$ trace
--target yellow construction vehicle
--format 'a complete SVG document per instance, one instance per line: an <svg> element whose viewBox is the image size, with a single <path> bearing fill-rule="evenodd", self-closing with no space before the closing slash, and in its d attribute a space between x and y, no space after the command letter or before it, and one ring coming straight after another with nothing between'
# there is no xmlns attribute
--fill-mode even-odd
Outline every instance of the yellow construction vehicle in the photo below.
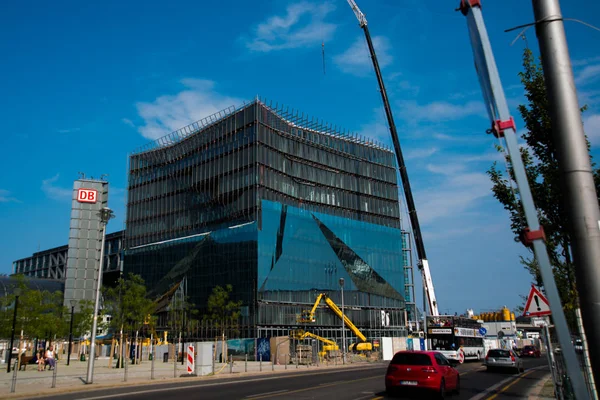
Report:
<svg viewBox="0 0 600 400"><path fill-rule="evenodd" d="M291 336L298 340L302 340L308 338L312 338L320 341L324 343L322 347L322 351L318 353L321 358L325 358L329 356L329 352L334 351L339 351L339 347L338 344L331 340L322 337L317 335L310 332L306 332L301 330L291 332Z"/></svg>
<svg viewBox="0 0 600 400"><path fill-rule="evenodd" d="M340 308L330 299L326 293L320 293L318 296L311 310L304 310L297 319L299 323L308 323L315 322L315 312L323 298L327 305L339 318L343 319L345 326L351 330L360 341L359 343L350 344L349 350L357 352L368 352L373 350L377 345L373 346L373 344L369 342L366 337L352 322L347 315L343 314Z"/></svg>

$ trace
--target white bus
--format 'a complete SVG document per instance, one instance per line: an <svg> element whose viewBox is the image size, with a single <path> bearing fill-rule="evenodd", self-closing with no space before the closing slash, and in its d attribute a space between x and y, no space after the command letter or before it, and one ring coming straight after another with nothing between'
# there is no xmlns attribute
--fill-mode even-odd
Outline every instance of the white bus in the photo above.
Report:
<svg viewBox="0 0 600 400"><path fill-rule="evenodd" d="M435 317L427 317L427 339L430 350L438 351L445 355L447 358L457 360L461 362L468 360L482 360L485 356L484 340L485 336L481 334L479 329L483 326L475 320L469 318L454 316L439 316Z"/></svg>

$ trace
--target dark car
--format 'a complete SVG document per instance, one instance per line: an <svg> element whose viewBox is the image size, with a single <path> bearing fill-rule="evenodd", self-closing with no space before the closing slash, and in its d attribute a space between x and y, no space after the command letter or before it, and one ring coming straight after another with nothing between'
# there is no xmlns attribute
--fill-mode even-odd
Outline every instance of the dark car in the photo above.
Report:
<svg viewBox="0 0 600 400"><path fill-rule="evenodd" d="M574 343L574 348L577 353L583 353L583 343L581 339L575 339L573 345Z"/></svg>
<svg viewBox="0 0 600 400"><path fill-rule="evenodd" d="M440 398L444 398L445 394L452 391L459 393L460 389L460 377L458 372L454 367L454 363L451 363L443 354L433 351L401 351L395 354L388 367L385 378L386 391L389 393L402 393L415 391L436 392Z"/></svg>
<svg viewBox="0 0 600 400"><path fill-rule="evenodd" d="M526 345L521 349L520 356L523 357L533 357L537 358L541 357L541 353L539 349L535 346L531 345Z"/></svg>

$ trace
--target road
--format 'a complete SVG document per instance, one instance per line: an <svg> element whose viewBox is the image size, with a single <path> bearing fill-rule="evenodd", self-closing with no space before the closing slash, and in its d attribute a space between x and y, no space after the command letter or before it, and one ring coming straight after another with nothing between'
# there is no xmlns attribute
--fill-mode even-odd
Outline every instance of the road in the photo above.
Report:
<svg viewBox="0 0 600 400"><path fill-rule="evenodd" d="M388 398L384 389L384 374L388 363L379 363L358 367L306 372L292 372L267 376L250 376L246 377L204 380L182 380L176 383L157 384L90 391L45 397L45 399L66 400L97 400L112 399L145 400L175 398L213 400L221 399L272 400L294 399L379 400ZM513 399L521 396L548 370L530 369L544 365L545 358L525 360L526 373L518 375L507 373L487 373L480 363L468 363L457 367L461 373L462 394L451 396L457 400L492 400Z"/></svg>

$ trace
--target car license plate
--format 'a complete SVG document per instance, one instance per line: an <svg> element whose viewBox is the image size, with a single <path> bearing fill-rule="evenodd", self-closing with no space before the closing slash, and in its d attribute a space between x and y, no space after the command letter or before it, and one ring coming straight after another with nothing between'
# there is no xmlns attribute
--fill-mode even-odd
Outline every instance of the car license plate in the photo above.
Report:
<svg viewBox="0 0 600 400"><path fill-rule="evenodd" d="M415 386L417 385L417 381L400 381L400 384L403 385L411 386Z"/></svg>

